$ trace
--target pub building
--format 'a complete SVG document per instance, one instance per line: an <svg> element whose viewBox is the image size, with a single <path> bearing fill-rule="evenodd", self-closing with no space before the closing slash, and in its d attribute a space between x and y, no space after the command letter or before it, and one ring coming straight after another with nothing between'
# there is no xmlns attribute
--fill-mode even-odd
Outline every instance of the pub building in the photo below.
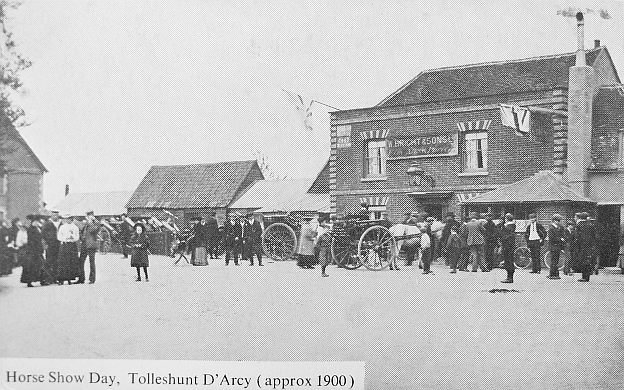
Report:
<svg viewBox="0 0 624 390"><path fill-rule="evenodd" d="M608 50L597 41L591 50L583 49L583 15L578 18L578 47L576 52L523 59L442 68L424 71L374 107L336 111L331 114L330 199L331 213L350 214L359 212L362 202L369 203L370 218L388 217L395 224L411 211L424 212L443 218L449 211L464 217L471 211L500 213L511 212L520 220L518 231L522 229L529 213L536 212L541 223L548 223L555 211L571 221L575 212L585 210L609 233L601 235L607 247L614 248L607 262L616 264L618 239L624 219L624 138L624 90ZM500 104L522 107L530 112L529 131L525 134L503 125Z"/></svg>

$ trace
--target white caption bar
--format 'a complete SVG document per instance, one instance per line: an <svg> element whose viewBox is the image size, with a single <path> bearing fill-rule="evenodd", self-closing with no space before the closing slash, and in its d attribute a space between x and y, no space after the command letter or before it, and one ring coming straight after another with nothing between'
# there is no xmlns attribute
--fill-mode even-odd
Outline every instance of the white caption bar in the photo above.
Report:
<svg viewBox="0 0 624 390"><path fill-rule="evenodd" d="M100 389L112 388L117 390L126 389L180 389L184 388L227 389L264 389L269 390L302 389L364 389L364 362L298 362L202 361L170 360L117 360L0 358L0 389Z"/></svg>

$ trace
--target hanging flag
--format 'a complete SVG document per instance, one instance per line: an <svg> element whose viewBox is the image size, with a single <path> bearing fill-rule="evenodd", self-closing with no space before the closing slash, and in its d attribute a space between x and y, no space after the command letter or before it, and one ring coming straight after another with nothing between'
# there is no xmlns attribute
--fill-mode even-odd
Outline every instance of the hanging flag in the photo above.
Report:
<svg viewBox="0 0 624 390"><path fill-rule="evenodd" d="M310 131L314 130L313 129L310 122L312 115L311 108L315 100L311 100L309 104L304 103L304 100L301 95L282 89L286 93L293 104L294 104L297 111L301 117L303 126L306 130Z"/></svg>
<svg viewBox="0 0 624 390"><path fill-rule="evenodd" d="M517 135L522 136L526 135L530 133L530 112L527 108L516 106L509 105L505 104L500 104L501 121L504 126L509 127L515 129Z"/></svg>

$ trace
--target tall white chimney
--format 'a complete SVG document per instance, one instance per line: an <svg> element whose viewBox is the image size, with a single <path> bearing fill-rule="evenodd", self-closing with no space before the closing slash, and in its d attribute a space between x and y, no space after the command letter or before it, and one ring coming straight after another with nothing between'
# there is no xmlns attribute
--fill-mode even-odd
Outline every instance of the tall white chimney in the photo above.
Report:
<svg viewBox="0 0 624 390"><path fill-rule="evenodd" d="M594 86L594 68L586 65L584 46L584 20L583 13L579 12L576 14L577 24L577 41L576 64L569 69L568 108L568 141L567 145L568 175L568 181L571 187L578 193L584 196L588 196L589 190L589 181L587 168L589 167L591 160L592 109Z"/></svg>

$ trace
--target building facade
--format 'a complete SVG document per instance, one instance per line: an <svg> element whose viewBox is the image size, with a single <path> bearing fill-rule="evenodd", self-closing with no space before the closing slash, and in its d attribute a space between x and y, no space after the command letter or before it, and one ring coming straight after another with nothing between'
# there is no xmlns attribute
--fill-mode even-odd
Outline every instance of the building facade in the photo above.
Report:
<svg viewBox="0 0 624 390"><path fill-rule="evenodd" d="M48 171L26 142L15 129L9 128L5 137L3 149L7 150L2 157L4 169L0 174L0 218L9 220L16 217L23 219L27 214L42 213L45 208L43 200L43 176Z"/></svg>
<svg viewBox="0 0 624 390"><path fill-rule="evenodd" d="M570 74L577 61L577 53L426 70L374 107L333 112L331 119L330 196L332 213L351 214L359 211L361 202L368 203L371 217L385 216L396 222L412 211L425 212L442 218L447 212L465 216L469 211L510 212L525 220L530 212L536 212L544 222L557 210L569 217L580 208L589 211L604 222L621 225L624 200L622 181L624 162L622 149L624 122L623 88L607 49L598 45L591 50L581 51L592 74L589 101L578 103L578 82ZM545 170L561 179L552 181L557 188L553 193L564 197L547 202L474 202L487 193L532 177ZM526 136L502 125L500 103L530 108L530 132ZM589 107L590 128L568 134L568 111ZM570 155L583 155L581 161L571 160ZM588 117L586 111L576 116Z"/></svg>
<svg viewBox="0 0 624 390"><path fill-rule="evenodd" d="M213 211L220 225L224 222L231 203L256 181L265 179L255 159L248 161L233 161L204 164L161 166L152 166L127 203L128 216L132 218L148 218L167 219L172 214L177 217L179 226L188 223L191 218L206 217Z"/></svg>

